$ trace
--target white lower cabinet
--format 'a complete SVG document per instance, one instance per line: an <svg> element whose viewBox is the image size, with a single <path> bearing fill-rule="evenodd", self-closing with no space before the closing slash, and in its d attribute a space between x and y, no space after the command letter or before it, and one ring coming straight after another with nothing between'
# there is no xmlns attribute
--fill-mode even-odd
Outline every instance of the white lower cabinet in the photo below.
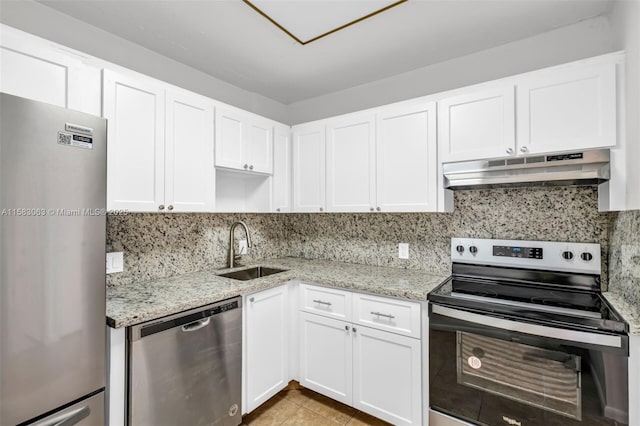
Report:
<svg viewBox="0 0 640 426"><path fill-rule="evenodd" d="M354 325L353 340L353 407L397 425L421 425L421 340L365 327Z"/></svg>
<svg viewBox="0 0 640 426"><path fill-rule="evenodd" d="M348 405L352 405L352 340L351 323L304 312L300 313L300 384L305 387Z"/></svg>
<svg viewBox="0 0 640 426"><path fill-rule="evenodd" d="M250 412L286 387L289 381L288 341L289 337L289 312L288 287L286 284L281 286L246 296L244 309L245 313L245 342L244 359L245 371L244 379L245 399L245 407L244 412Z"/></svg>
<svg viewBox="0 0 640 426"><path fill-rule="evenodd" d="M300 342L300 384L321 394L397 425L420 425L422 420L422 346L420 338L409 337L406 332L400 333L390 332L374 323L371 328L358 324L357 301L369 296L353 293L355 318L335 319L332 314L320 312L314 313L305 312L305 290L301 293L299 338ZM406 301L376 297L377 302L389 304L378 308L385 311L402 305L417 306L419 315L419 304ZM327 288L303 285L306 291ZM392 318L387 322L394 322L398 314L393 310Z"/></svg>

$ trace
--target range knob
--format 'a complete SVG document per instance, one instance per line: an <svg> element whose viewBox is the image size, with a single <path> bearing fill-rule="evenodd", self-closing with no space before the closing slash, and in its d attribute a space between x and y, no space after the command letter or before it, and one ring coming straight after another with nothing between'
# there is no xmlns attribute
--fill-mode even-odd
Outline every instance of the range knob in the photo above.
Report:
<svg viewBox="0 0 640 426"><path fill-rule="evenodd" d="M465 250L463 245L457 245L456 247L456 251L460 254L462 254L464 251Z"/></svg>
<svg viewBox="0 0 640 426"><path fill-rule="evenodd" d="M570 260L574 258L573 252L569 251L563 251L562 254L562 258L566 260Z"/></svg>
<svg viewBox="0 0 640 426"><path fill-rule="evenodd" d="M587 252L583 252L580 256L583 261L590 261L593 259L593 255L591 253Z"/></svg>
<svg viewBox="0 0 640 426"><path fill-rule="evenodd" d="M478 248L475 246L470 246L469 249L470 253L474 254L474 255L478 252Z"/></svg>

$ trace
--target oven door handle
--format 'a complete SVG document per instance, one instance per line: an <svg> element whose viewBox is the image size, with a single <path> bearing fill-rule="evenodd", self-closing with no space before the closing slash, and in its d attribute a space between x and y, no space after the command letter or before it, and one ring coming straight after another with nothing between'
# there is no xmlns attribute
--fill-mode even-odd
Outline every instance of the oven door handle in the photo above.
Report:
<svg viewBox="0 0 640 426"><path fill-rule="evenodd" d="M622 348L622 338L618 336L603 334L585 332L545 326L523 322L513 321L501 318L464 311L433 304L432 307L432 313L489 327L528 334L536 336L558 339L615 348Z"/></svg>

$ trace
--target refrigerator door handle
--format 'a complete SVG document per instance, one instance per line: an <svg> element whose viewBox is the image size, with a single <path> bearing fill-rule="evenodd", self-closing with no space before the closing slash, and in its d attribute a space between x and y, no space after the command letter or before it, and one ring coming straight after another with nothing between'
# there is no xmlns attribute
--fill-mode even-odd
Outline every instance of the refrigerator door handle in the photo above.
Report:
<svg viewBox="0 0 640 426"><path fill-rule="evenodd" d="M39 426L72 426L78 424L82 420L86 418L91 414L91 410L88 405L61 416L53 419L52 418L49 422L38 425Z"/></svg>

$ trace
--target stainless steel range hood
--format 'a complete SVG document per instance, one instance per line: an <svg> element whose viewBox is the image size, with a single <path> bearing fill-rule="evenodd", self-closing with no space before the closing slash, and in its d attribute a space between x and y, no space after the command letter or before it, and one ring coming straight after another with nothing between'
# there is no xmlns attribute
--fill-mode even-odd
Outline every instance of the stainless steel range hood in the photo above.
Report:
<svg viewBox="0 0 640 426"><path fill-rule="evenodd" d="M610 154L608 149L598 150L513 158L498 160L486 160L444 164L443 171L445 178L445 187L454 190L493 188L506 187L595 185L608 181L610 177L610 171L609 164Z"/></svg>

